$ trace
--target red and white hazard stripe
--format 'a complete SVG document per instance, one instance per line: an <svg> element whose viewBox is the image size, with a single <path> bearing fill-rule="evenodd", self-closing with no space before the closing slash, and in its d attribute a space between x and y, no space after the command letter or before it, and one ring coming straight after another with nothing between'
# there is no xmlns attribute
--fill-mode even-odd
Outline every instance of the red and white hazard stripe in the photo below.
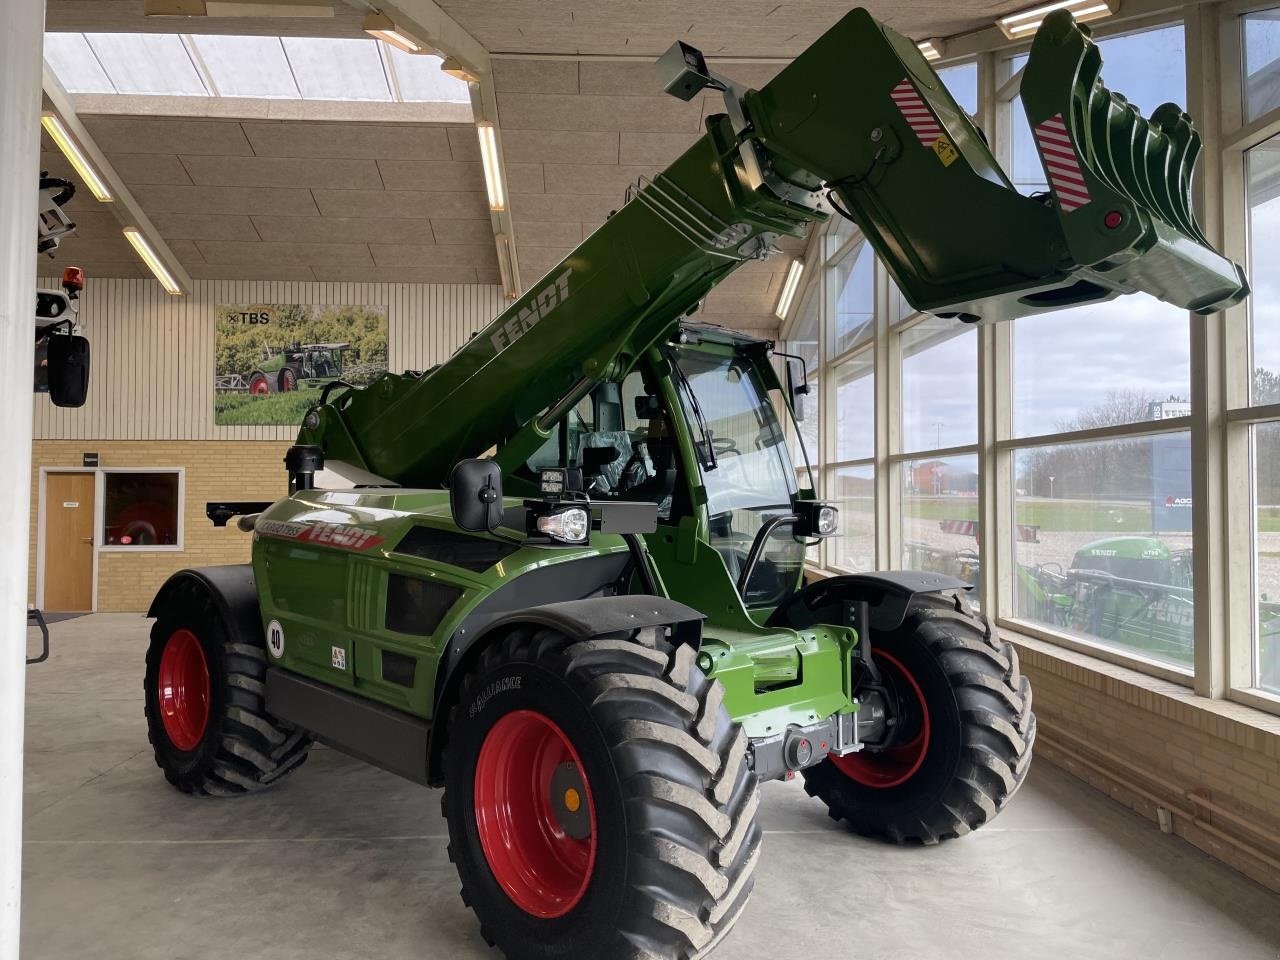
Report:
<svg viewBox="0 0 1280 960"><path fill-rule="evenodd" d="M931 147L943 132L941 127L909 79L905 78L891 90L891 97L913 131L925 147Z"/></svg>
<svg viewBox="0 0 1280 960"><path fill-rule="evenodd" d="M1084 179L1074 145L1060 112L1035 126L1034 132L1053 191L1063 213L1069 213L1090 202L1091 197Z"/></svg>
<svg viewBox="0 0 1280 960"><path fill-rule="evenodd" d="M938 522L942 533L970 536L976 537L978 533L978 529L977 522L972 520L957 520L945 519Z"/></svg>

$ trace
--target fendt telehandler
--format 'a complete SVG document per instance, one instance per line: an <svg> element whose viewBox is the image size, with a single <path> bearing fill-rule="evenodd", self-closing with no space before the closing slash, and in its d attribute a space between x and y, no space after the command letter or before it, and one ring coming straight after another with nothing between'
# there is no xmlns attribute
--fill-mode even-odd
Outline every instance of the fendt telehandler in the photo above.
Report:
<svg viewBox="0 0 1280 960"><path fill-rule="evenodd" d="M1035 733L1029 686L1013 649L970 609L963 582L934 573L886 572L803 582L807 546L839 530L836 509L816 499L808 469L793 465L784 433L804 372L769 342L686 322L708 292L735 269L837 211L857 222L913 307L977 324L1144 291L1193 311L1216 312L1247 295L1245 276L1200 235L1189 195L1199 139L1183 111L1168 103L1147 119L1100 83L1098 49L1065 11L1050 14L1037 34L1021 84L1022 98L1052 190L1038 197L1019 194L914 44L855 9L761 89L742 89L708 69L699 51L679 43L658 62L665 90L686 100L709 88L723 92L726 112L707 118L705 134L663 172L633 188L621 209L443 365L421 373L385 374L362 389L328 384L285 457L289 494L275 503L210 503L210 518L253 531L252 564L180 571L156 595L146 669L146 714L157 761L172 784L188 794L226 796L258 791L299 767L314 739L443 792L452 856L484 937L512 959L703 956L743 911L761 850L759 782L803 773L806 789L858 833L927 844L968 833L996 816L1026 777Z"/></svg>

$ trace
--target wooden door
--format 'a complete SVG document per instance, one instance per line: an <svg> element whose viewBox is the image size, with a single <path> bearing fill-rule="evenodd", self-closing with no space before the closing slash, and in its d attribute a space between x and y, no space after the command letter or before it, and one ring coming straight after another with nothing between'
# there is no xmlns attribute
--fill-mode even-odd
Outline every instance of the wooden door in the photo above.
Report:
<svg viewBox="0 0 1280 960"><path fill-rule="evenodd" d="M91 610L93 600L94 556L95 478L93 473L48 473L45 482L44 575L44 610L51 612L75 612Z"/></svg>

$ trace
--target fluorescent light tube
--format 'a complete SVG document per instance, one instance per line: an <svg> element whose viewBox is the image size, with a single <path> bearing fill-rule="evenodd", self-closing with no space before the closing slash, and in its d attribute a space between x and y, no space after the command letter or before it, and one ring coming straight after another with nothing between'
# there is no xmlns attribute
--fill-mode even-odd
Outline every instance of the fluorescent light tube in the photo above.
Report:
<svg viewBox="0 0 1280 960"><path fill-rule="evenodd" d="M944 46L943 41L936 39L922 40L917 45L918 49L927 61L935 61L941 58L943 54Z"/></svg>
<svg viewBox="0 0 1280 960"><path fill-rule="evenodd" d="M453 57L445 57L442 62L440 69L444 73L464 82L477 82L478 79L472 72L462 65L460 61Z"/></svg>
<svg viewBox="0 0 1280 960"><path fill-rule="evenodd" d="M505 210L505 189L502 181L496 143L496 134L492 123L485 122L477 125L477 129L490 209L496 212Z"/></svg>
<svg viewBox="0 0 1280 960"><path fill-rule="evenodd" d="M435 53L434 49L425 42L412 35L384 14L371 11L364 19L363 30L370 35L410 54L418 54Z"/></svg>
<svg viewBox="0 0 1280 960"><path fill-rule="evenodd" d="M1012 40L1021 39L1031 35L1038 29L1046 15L1054 11L1062 9L1069 11L1078 22L1086 22L1114 15L1119 10L1119 0L1058 0L997 19L997 24L1006 37Z"/></svg>
<svg viewBox="0 0 1280 960"><path fill-rule="evenodd" d="M96 199L101 202L111 202L113 198L106 184L84 155L79 146L71 137L57 116L50 112L44 112L41 117L41 125L63 154Z"/></svg>
<svg viewBox="0 0 1280 960"><path fill-rule="evenodd" d="M156 254L142 233L138 228L130 226L124 228L123 234L168 294L177 296L185 293L175 279Z"/></svg>
<svg viewBox="0 0 1280 960"><path fill-rule="evenodd" d="M799 260L792 260L779 297L775 313L781 319L785 320L797 290L804 268L803 262Z"/></svg>

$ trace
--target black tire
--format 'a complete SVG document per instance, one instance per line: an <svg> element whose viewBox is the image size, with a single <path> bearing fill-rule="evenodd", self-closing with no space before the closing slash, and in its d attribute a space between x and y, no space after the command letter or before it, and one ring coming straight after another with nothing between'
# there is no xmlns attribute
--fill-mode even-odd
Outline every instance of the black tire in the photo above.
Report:
<svg viewBox="0 0 1280 960"><path fill-rule="evenodd" d="M752 888L763 835L755 819L761 795L746 761L747 737L722 706L723 688L696 668L694 650L684 645L672 652L652 629L576 642L551 629L526 629L493 643L466 677L449 723L445 760L446 788L441 803L450 834L449 854L460 874L463 901L476 912L484 939L512 960L643 957L685 960L704 955L726 935L742 911ZM477 772L482 747L494 724L518 711L539 712L566 733L580 759L594 822L595 853L579 900L563 914L544 919L519 906L498 881L482 847L476 815Z"/></svg>
<svg viewBox="0 0 1280 960"><path fill-rule="evenodd" d="M278 378L278 386L279 392L291 392L296 390L301 377L301 368L295 365L286 365L280 371Z"/></svg>
<svg viewBox="0 0 1280 960"><path fill-rule="evenodd" d="M169 782L182 792L202 796L235 796L259 791L281 780L305 761L311 742L307 733L281 723L267 713L264 704L264 683L267 660L265 641L260 634L249 641L228 629L217 605L206 591L190 585L177 588L167 597L152 628L146 659L144 699L149 738L157 764ZM207 719L197 743L176 744L163 718L158 680L166 647L184 632L195 635L208 675Z"/></svg>
<svg viewBox="0 0 1280 960"><path fill-rule="evenodd" d="M854 832L899 843L932 844L969 833L996 817L1025 780L1032 755L1036 726L1029 680L1020 673L1016 651L993 632L986 620L975 616L960 594L918 595L899 629L871 636L871 651L884 673L899 674L898 663L914 678L928 710L929 731L917 769L900 782L886 776L891 785L867 785L840 768L842 759L830 758L804 772L806 792L824 801L833 820L845 820ZM875 753L868 751L864 762L875 764Z"/></svg>

